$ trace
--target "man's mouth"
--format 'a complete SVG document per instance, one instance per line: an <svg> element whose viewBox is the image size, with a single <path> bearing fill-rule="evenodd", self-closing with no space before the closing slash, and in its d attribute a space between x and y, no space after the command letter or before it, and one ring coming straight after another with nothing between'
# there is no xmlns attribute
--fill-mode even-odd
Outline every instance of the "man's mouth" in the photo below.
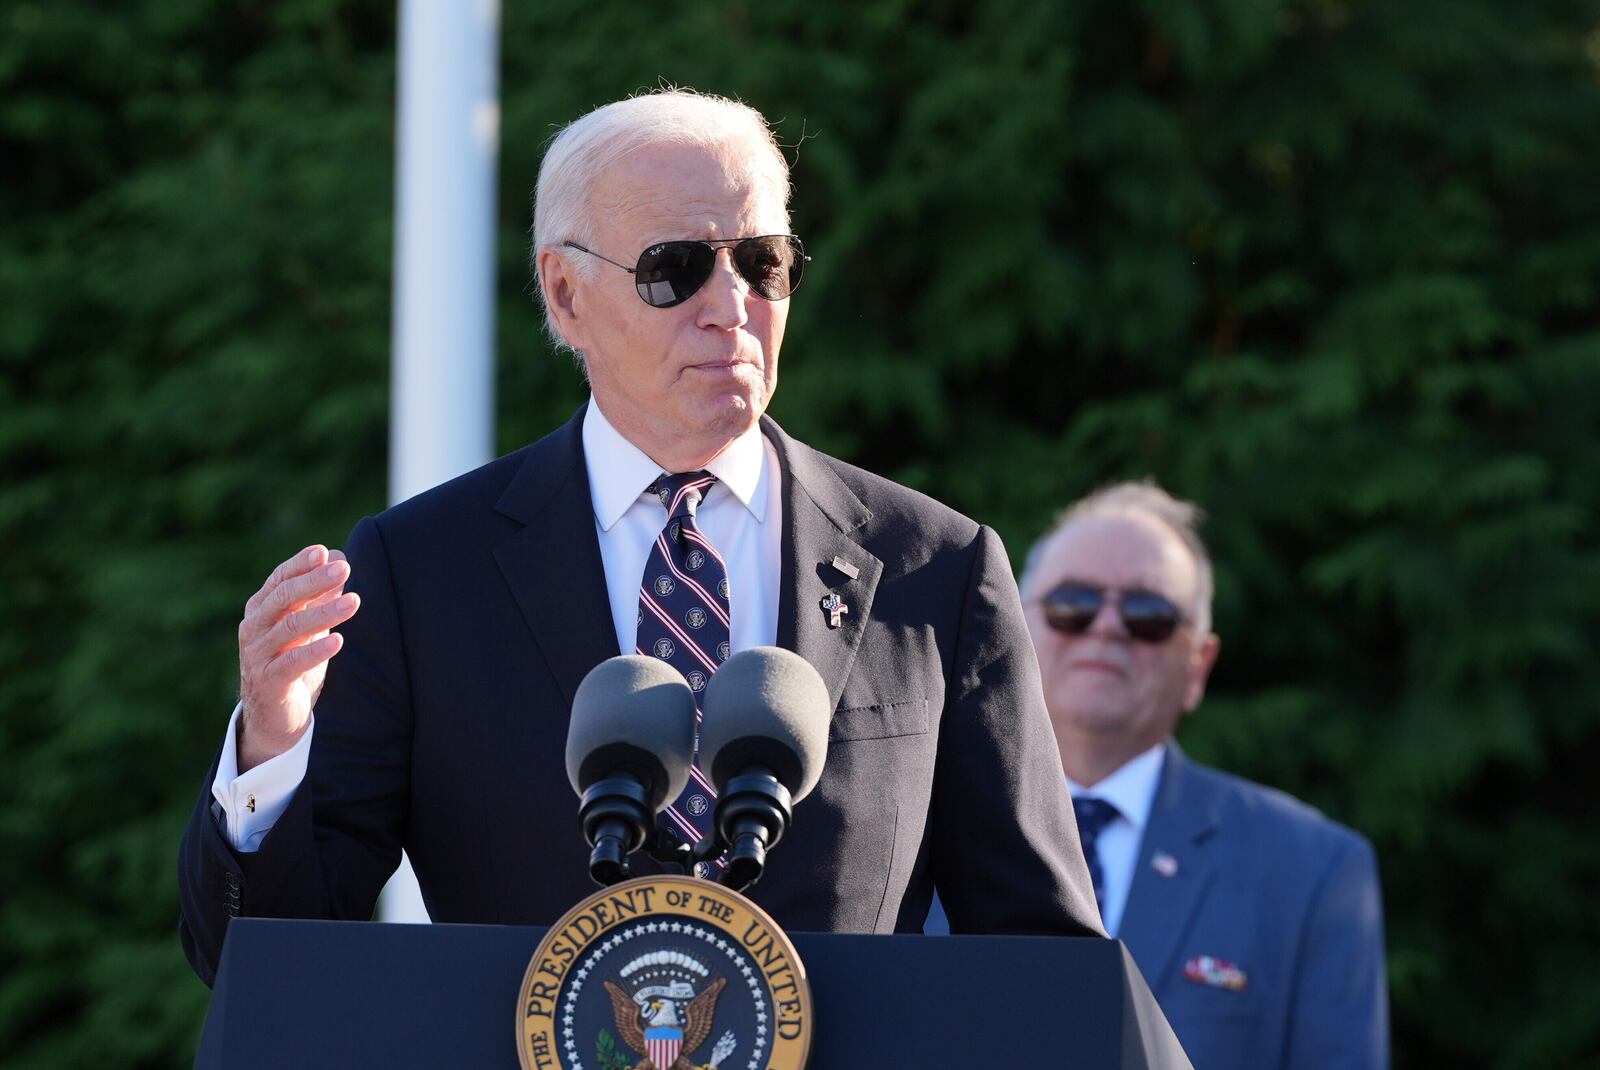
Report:
<svg viewBox="0 0 1600 1070"><path fill-rule="evenodd" d="M687 370L695 370L715 372L723 372L745 366L756 367L755 361L739 357L730 357L730 358L698 362L687 366Z"/></svg>
<svg viewBox="0 0 1600 1070"><path fill-rule="evenodd" d="M1072 660L1069 664L1070 669L1107 673L1122 676L1126 676L1126 671L1122 666L1107 660L1090 658Z"/></svg>

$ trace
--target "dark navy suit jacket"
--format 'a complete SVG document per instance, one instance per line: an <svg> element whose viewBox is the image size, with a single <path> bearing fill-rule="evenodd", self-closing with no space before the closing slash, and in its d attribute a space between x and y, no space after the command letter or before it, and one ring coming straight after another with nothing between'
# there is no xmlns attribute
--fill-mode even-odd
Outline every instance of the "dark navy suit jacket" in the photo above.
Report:
<svg viewBox="0 0 1600 1070"><path fill-rule="evenodd" d="M210 813L209 774L180 847L180 934L198 975L212 980L229 918L239 915L366 919L404 847L414 863L429 914L439 922L549 924L593 889L563 759L569 709L577 685L595 664L617 653L580 435L581 412L545 439L358 524L345 547L362 601L320 695L307 777L256 854L235 853ZM1066 794L1034 659L1009 565L996 533L921 495L809 449L763 419L782 471L783 517L778 644L806 656L826 681L834 707L826 767L751 897L792 930L879 932L918 930L937 881L955 924L970 931L1098 935L1102 932ZM834 590L850 605L840 628L831 628L819 601Z"/></svg>

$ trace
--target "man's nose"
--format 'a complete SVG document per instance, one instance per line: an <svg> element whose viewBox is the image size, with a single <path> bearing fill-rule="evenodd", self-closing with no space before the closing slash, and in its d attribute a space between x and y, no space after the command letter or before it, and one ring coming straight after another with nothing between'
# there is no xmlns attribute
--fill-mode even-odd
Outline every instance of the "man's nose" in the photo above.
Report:
<svg viewBox="0 0 1600 1070"><path fill-rule="evenodd" d="M746 304L751 298L748 285L733 267L731 248L718 248L712 273L702 288L697 320L700 326L731 330L743 327L749 318Z"/></svg>
<svg viewBox="0 0 1600 1070"><path fill-rule="evenodd" d="M1091 634L1104 638L1116 638L1127 639L1129 635L1122 621L1116 598L1108 595L1103 598L1096 614L1086 631Z"/></svg>

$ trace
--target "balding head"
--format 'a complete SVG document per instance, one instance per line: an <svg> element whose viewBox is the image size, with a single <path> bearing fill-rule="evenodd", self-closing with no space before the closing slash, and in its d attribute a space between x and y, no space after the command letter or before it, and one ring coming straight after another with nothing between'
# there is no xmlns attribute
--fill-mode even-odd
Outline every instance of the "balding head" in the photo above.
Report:
<svg viewBox="0 0 1600 1070"><path fill-rule="evenodd" d="M1047 703L1067 774L1080 784L1092 785L1169 736L1185 714L1198 706L1221 643L1210 630L1211 565L1196 529L1200 510L1149 483L1125 483L1107 488L1071 506L1030 552L1021 585L1027 621L1040 666Z"/></svg>

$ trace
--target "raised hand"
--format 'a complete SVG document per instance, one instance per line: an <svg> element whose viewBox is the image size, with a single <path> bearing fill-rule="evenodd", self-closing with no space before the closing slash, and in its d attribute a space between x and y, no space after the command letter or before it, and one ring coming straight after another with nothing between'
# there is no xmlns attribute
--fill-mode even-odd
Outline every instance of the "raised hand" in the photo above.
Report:
<svg viewBox="0 0 1600 1070"><path fill-rule="evenodd" d="M351 569L341 552L314 544L278 566L260 589L248 601L239 629L241 712L237 756L240 774L290 749L302 737L325 678L328 661L342 648L343 637L329 630L352 617L359 607L359 595L342 591Z"/></svg>

